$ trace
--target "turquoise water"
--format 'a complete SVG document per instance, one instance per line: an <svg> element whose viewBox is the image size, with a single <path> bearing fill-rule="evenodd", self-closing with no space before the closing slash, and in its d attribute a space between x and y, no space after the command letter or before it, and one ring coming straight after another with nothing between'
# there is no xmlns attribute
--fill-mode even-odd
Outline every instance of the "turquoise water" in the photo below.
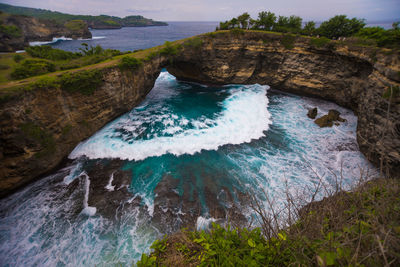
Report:
<svg viewBox="0 0 400 267"><path fill-rule="evenodd" d="M70 155L71 163L65 168L0 201L0 257L2 266L106 266L119 263L128 265L137 260L143 252L148 252L150 244L165 233L173 231L191 221L198 228L206 227L208 222L215 220L234 220L229 211L239 212L245 218L251 218L252 212L245 201L248 196L254 196L263 202L263 191L269 193L279 205L287 181L295 191L308 186L312 187L320 178L328 187L339 177L343 177L344 184L351 185L359 174L361 168L374 170L358 150L355 136L357 119L352 112L329 102L286 94L260 85L229 85L221 87L208 87L199 84L180 82L164 70L160 75L153 89L141 105L110 123L90 138L78 145ZM124 188L115 186L122 172L128 179L127 189L129 201L122 203L111 216L104 214L104 203L90 201L96 197L96 185L103 181L101 194L103 199L109 199ZM317 106L320 115L333 108L339 110L347 122L331 128L320 128L306 116L307 109ZM133 203L129 209L122 208L129 203ZM167 220L170 225L161 224Z"/></svg>

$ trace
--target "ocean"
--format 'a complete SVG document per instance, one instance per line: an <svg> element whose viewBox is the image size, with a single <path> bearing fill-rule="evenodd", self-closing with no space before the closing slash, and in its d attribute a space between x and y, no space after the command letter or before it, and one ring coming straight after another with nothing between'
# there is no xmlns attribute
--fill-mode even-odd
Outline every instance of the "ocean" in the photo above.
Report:
<svg viewBox="0 0 400 267"><path fill-rule="evenodd" d="M303 192L303 197L308 198L312 191L301 191L305 188L314 188L321 180L328 190L340 180L345 188L351 186L362 170L373 175L376 171L359 151L356 139L357 117L349 110L329 102L285 93L265 85L228 85L216 87L180 81L163 69L154 87L141 104L108 124L91 137L77 145L69 156L69 162L61 169L0 201L0 266L106 266L115 265L130 266L139 259L142 253L149 252L151 242L186 226L200 230L209 228L211 222L257 227L257 216L249 205L254 199L267 207L266 194L272 199L278 208L285 202L285 189L295 193ZM118 30L92 30L96 39L84 42L125 51L145 48L215 29L215 23L171 23L169 27L125 28ZM329 109L337 109L347 121L329 128L320 128L306 116L308 109L318 107L319 114L326 114ZM57 41L53 46L69 50L78 49L82 41Z"/></svg>

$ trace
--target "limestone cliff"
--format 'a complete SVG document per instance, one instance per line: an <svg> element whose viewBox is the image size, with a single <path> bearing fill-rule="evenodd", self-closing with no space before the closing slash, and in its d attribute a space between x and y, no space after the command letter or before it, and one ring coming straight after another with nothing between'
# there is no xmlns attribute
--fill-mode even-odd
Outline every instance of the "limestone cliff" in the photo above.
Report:
<svg viewBox="0 0 400 267"><path fill-rule="evenodd" d="M382 96L392 85L398 88L400 81L400 53L389 50L380 50L376 48L351 45L345 45L339 42L331 42L320 46L310 38L259 32L250 32L236 33L222 32L207 35L201 40L192 43L197 45L187 45L179 57L168 67L168 71L179 79L211 84L227 84L231 83L246 84L256 83L269 85L275 88L297 94L318 97L333 101L354 111L358 117L357 137L360 149L372 162L395 175L400 174L400 97L399 93L394 93L389 108L389 99Z"/></svg>
<svg viewBox="0 0 400 267"><path fill-rule="evenodd" d="M24 92L16 98L0 104L0 196L7 194L13 189L17 188L29 182L43 174L55 168L72 150L79 142L91 136L108 122L127 112L140 103L154 85L156 79L160 73L163 62L162 58L158 57L150 61L145 62L143 66L134 71L122 71L117 67L109 67L100 69L103 79L103 84L90 95L86 95L78 92L70 93L64 90L53 88L43 88Z"/></svg>
<svg viewBox="0 0 400 267"><path fill-rule="evenodd" d="M211 84L239 83L244 84L258 83L298 94L314 96L333 101L343 106L351 108L358 116L357 138L361 150L372 162L395 175L400 174L400 94L395 90L392 99L383 97L390 85L400 86L400 60L398 52L373 48L342 45L336 42L320 46L313 45L312 39L259 32L247 32L242 34L222 33L209 34L177 42L183 43L178 53L172 58L156 56L144 62L142 67L134 71L121 71L116 65L118 60L102 63L84 68L89 69L95 68L101 71L103 81L102 85L89 95L57 89L43 89L26 90L16 97L0 100L0 196L4 195L55 168L72 150L81 141L89 137L110 121L128 111L138 104L152 88L161 68L166 66L170 73L181 79ZM15 91L12 87L27 86L36 79L32 78L0 86L1 90ZM156 49L151 50L139 52L143 56L153 53Z"/></svg>
<svg viewBox="0 0 400 267"><path fill-rule="evenodd" d="M91 38L92 36L87 24L85 22L77 20L73 21L69 21L62 25L52 21L40 19L32 17L17 15L9 15L1 12L0 17L1 25L4 30L0 30L0 51L3 52L22 50L29 45L29 42L36 41L51 41L55 37L64 37L76 39L81 38ZM8 29L13 29L12 32L6 30Z"/></svg>

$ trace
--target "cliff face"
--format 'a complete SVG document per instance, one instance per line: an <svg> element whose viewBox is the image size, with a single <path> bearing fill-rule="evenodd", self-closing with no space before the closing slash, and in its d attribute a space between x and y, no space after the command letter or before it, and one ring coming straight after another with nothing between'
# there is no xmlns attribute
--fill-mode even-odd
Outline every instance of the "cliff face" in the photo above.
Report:
<svg viewBox="0 0 400 267"><path fill-rule="evenodd" d="M319 48L311 43L311 39L307 38L252 32L235 34L227 33L216 33L209 35L196 45L185 46L181 55L166 69L179 79L211 84L227 84L231 83L246 84L256 83L269 85L278 89L302 95L314 96L333 101L354 111L358 116L357 137L360 149L373 163L394 175L400 174L400 95L395 93L391 102L382 96L388 89L390 85L399 86L400 78L400 55L392 51L373 48L353 47L352 49L339 43L332 43L324 45Z"/></svg>
<svg viewBox="0 0 400 267"><path fill-rule="evenodd" d="M154 85L155 81L159 74L164 60L159 58L144 63L143 67L133 71L122 71L117 67L110 67L101 70L104 82L100 88L96 89L92 95L84 95L78 92L69 93L60 89L38 89L25 92L16 99L0 105L0 196L6 195L12 190L25 184L56 167L72 150L79 142L92 135L107 123L117 117L127 112L140 103Z"/></svg>
<svg viewBox="0 0 400 267"><path fill-rule="evenodd" d="M29 42L36 41L50 41L55 37L64 37L76 39L81 38L91 38L92 36L85 22L81 21L72 21L65 23L65 25L56 24L56 23L48 20L44 20L26 16L14 15L9 15L3 13L0 18L2 21L2 25L9 27L15 27L19 30L13 34L9 34L6 32L0 32L0 51L7 52L24 49L27 46L29 46Z"/></svg>
<svg viewBox="0 0 400 267"><path fill-rule="evenodd" d="M400 55L392 51L358 47L350 49L346 46L328 44L319 48L311 44L309 39L300 37L293 39L280 35L254 32L247 32L243 34L220 33L205 35L186 41L177 55L171 60L164 57L155 57L136 70L121 72L118 67L96 66L102 73L104 83L90 95L84 95L80 93L69 93L60 89L43 89L27 90L17 97L0 103L0 196L4 195L55 168L72 150L81 141L89 137L110 121L138 105L151 89L162 67L167 66L168 71L179 79L195 81L207 84L227 84L231 83L250 84L255 83L266 84L285 91L327 99L352 109L358 116L357 138L361 151L376 165L396 176L400 173L400 96L396 89L391 101L383 96L389 85L400 86Z"/></svg>

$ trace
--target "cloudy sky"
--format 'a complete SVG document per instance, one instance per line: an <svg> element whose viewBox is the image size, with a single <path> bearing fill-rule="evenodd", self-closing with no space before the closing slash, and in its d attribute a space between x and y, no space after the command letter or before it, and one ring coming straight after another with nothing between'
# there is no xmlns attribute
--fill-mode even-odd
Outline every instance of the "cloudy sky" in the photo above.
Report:
<svg viewBox="0 0 400 267"><path fill-rule="evenodd" d="M351 17L365 18L369 21L384 20L400 20L400 0L163 0L46 0L0 0L1 3L6 3L14 5L48 9L67 13L96 15L103 14L121 16L133 15L140 14L146 17L158 20L171 21L220 21L229 19L242 13L247 11L255 18L258 12L264 10L269 10L279 15L290 15L295 14L300 16L307 20L314 20L319 21L324 20L337 14L346 14Z"/></svg>

